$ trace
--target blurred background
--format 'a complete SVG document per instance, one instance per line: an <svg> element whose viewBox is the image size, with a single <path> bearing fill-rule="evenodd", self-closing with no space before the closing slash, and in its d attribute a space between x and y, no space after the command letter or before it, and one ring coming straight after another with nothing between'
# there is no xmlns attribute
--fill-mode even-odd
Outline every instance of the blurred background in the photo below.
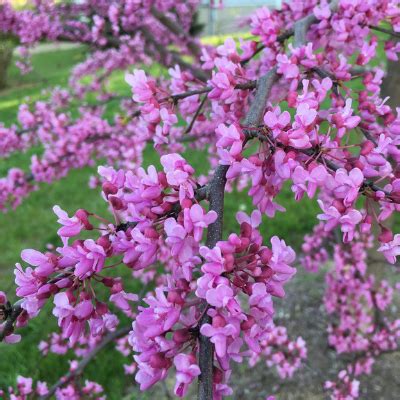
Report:
<svg viewBox="0 0 400 400"><path fill-rule="evenodd" d="M317 274L306 273L299 266L298 273L289 285L287 299L281 303L277 302L277 321L288 328L289 333L302 336L308 344L309 358L305 366L289 381L281 381L275 372L261 363L252 369L242 365L235 373L236 377L232 381L237 399L253 394L249 398L262 398L276 391L278 399L323 399L322 382L331 375L335 376L341 365L336 354L327 348L326 317L322 303L326 266ZM0 289L11 295L14 291L13 270L16 262L20 261L20 251L26 248L45 249L47 244L58 246L56 217L51 209L56 203L70 214L80 207L105 216L108 210L98 191L88 187L89 176L96 174L96 166L72 171L66 178L51 185L41 185L40 189L32 194L14 211L0 215ZM0 120L8 126L15 122L18 105L48 98L48 91L55 86L67 87L71 68L86 58L88 51L87 47L64 43L43 43L32 52L33 71L23 76L15 66L16 43L12 39L0 38ZM56 319L51 317L51 311L48 307L22 331L23 339L19 344L11 346L0 345L0 389L15 384L17 374L54 382L69 369L64 358L51 354L43 358L37 347L44 334L52 331L56 325ZM232 35L237 38L239 32L247 32L244 23L252 12L259 6L280 7L280 0L224 0L224 8L215 0L214 7L210 7L209 1L204 1L198 16L198 23L202 25L201 35L203 41L214 44L223 43L226 37ZM111 347L99 355L87 369L87 377L102 384L109 399L128 399L169 398L164 388L157 388L146 394L139 393L131 376L125 376L122 364L131 362ZM279 214L272 220L263 219L262 232L268 241L273 234L282 237L299 252L304 235L310 232L317 222L318 206L311 202L296 203L288 186L279 197L277 201L289 211ZM397 354L384 356L379 362L367 385L368 399L395 399L400 387L400 378L394 365L400 361ZM238 209L248 211L253 209L245 192L227 194L225 216L233 216ZM23 154L16 154L5 160L0 160L0 176L4 176L11 166L27 169L32 154L42 150L32 149ZM113 74L109 84L115 92L128 96L130 92L122 71ZM205 154L190 153L184 155L195 167L198 174L207 173L208 168L204 164ZM398 96L399 86L392 81L399 75L396 66L390 66L392 83L388 85L393 97ZM159 165L157 156L150 147L146 152L145 166L153 164ZM227 217L224 225L225 235L237 227L233 217ZM164 72L160 65L152 65L148 70L150 74L156 75ZM112 117L116 104L111 102L107 106L108 116ZM18 7L23 7L25 2L21 0L13 2ZM167 386L172 387L173 383L167 380Z"/></svg>

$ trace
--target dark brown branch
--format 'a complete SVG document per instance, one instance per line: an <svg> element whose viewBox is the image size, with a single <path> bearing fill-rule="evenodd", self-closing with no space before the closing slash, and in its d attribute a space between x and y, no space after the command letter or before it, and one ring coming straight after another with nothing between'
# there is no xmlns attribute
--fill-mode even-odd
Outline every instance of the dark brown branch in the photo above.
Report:
<svg viewBox="0 0 400 400"><path fill-rule="evenodd" d="M224 198L226 180L226 176L229 166L219 166L216 171L209 185L208 192L208 197L210 201L210 210L214 210L217 214L217 220L208 227L206 246L212 249L222 237ZM213 400L213 373L214 347L209 338L201 334L199 336L199 365L201 372L198 382L198 400ZM211 322L211 318L207 313L208 305L206 301L203 302L203 315L199 323L200 327Z"/></svg>
<svg viewBox="0 0 400 400"><path fill-rule="evenodd" d="M210 202L210 210L216 211L218 216L216 221L209 226L207 234L207 246L212 249L222 237L222 231L224 200L224 196L226 179L226 174L229 167L221 164L216 170L214 175L208 187L208 198ZM213 345L208 338L200 334L199 339L199 365L201 372L199 379L198 400L212 400L213 396L212 390L213 384L213 357L214 349ZM262 120L270 91L277 77L277 68L275 67L257 81L257 89L256 94L249 111L245 119L244 124L249 127L257 127ZM308 28L316 19L313 14L297 22L294 26L295 42L297 46L305 45L305 35L302 30ZM211 319L208 315L206 310L200 322L200 329L203 324L210 323ZM336 6L336 0L331 5L332 11ZM204 302L205 309L209 306Z"/></svg>
<svg viewBox="0 0 400 400"><path fill-rule="evenodd" d="M400 32L396 32L392 30L386 29L381 27L369 25L369 28L372 30L378 31L389 35L396 38L400 38Z"/></svg>
<svg viewBox="0 0 400 400"><path fill-rule="evenodd" d="M207 99L207 96L204 96L192 119L190 123L187 127L184 132L184 135L189 134L192 129L196 120L201 112L202 109Z"/></svg>
<svg viewBox="0 0 400 400"><path fill-rule="evenodd" d="M241 65L243 66L245 65L258 54L263 50L267 47L266 46L260 42L257 45L255 52L248 58L241 61ZM294 34L294 30L292 29L288 29L288 30L284 32L277 37L277 42L282 43L286 40L290 38Z"/></svg>
<svg viewBox="0 0 400 400"><path fill-rule="evenodd" d="M208 227L206 246L210 248L214 247L218 241L222 238L224 199L226 176L229 166L224 165L220 165L216 170L213 177L208 186L208 198L210 202L210 210L217 212L217 220ZM212 400L213 396L213 369L214 347L208 337L201 334L199 336L199 366L202 374L199 377L198 400ZM259 125L263 117L268 97L272 87L276 79L276 68L274 68L258 80L256 94L244 122L248 126L254 127ZM210 323L211 319L206 310L209 306L204 301L204 314L200 321L200 327L205 324Z"/></svg>
<svg viewBox="0 0 400 400"><path fill-rule="evenodd" d="M160 103L165 102L169 100L171 100L175 103L181 100L194 95L203 94L208 93L212 91L213 87L209 86L206 86L206 87L199 89L192 90L165 97L160 100ZM250 82L242 83L235 85L235 89L242 90L248 90L256 88L257 82L258 81L248 81Z"/></svg>
<svg viewBox="0 0 400 400"><path fill-rule="evenodd" d="M176 64L180 65L183 69L191 71L196 78L204 82L208 80L208 76L201 68L197 68L193 65L188 63L181 58L175 53L168 52L166 47L157 42L154 38L151 32L146 28L142 26L141 31L145 39L150 43L151 43L160 55L165 65L172 67Z"/></svg>
<svg viewBox="0 0 400 400"><path fill-rule="evenodd" d="M365 129L360 127L360 129L362 133L365 137L366 139L370 141L376 146L378 145L377 141L376 140L369 131Z"/></svg>
<svg viewBox="0 0 400 400"><path fill-rule="evenodd" d="M200 46L192 39L188 33L184 31L180 25L166 16L165 14L160 12L154 7L152 7L151 10L152 15L173 33L184 41L187 47L192 54L193 55L198 58L200 57L202 52Z"/></svg>
<svg viewBox="0 0 400 400"><path fill-rule="evenodd" d="M1 332L0 333L0 342L2 342L5 338L5 337L9 335L13 332L14 328L14 324L19 316L23 310L22 307L23 299L22 299L16 302L12 307L11 312L6 321Z"/></svg>
<svg viewBox="0 0 400 400"><path fill-rule="evenodd" d="M59 381L51 387L46 395L40 397L40 400L45 400L51 398L57 390L57 389L66 385L70 382L76 377L80 376L86 367L100 351L101 351L111 342L123 336L128 334L131 329L131 326L127 326L120 329L110 333L101 341L99 345L89 352L79 363L76 369L69 371L66 375L59 379Z"/></svg>
<svg viewBox="0 0 400 400"><path fill-rule="evenodd" d="M306 39L307 31L311 25L318 22L318 17L317 19L313 13L297 21L294 25L294 47L299 47L304 45L307 43ZM329 6L332 13L336 11L339 1L337 0L333 0Z"/></svg>

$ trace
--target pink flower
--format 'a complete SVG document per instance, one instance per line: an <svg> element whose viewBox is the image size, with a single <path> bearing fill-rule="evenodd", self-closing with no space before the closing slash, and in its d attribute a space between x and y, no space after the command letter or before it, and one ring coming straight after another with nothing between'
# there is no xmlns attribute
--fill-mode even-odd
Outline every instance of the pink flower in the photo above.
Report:
<svg viewBox="0 0 400 400"><path fill-rule="evenodd" d="M137 102L147 102L153 98L155 91L155 86L153 82L149 81L144 71L135 69L132 74L126 74L125 81L132 87L133 95L133 100Z"/></svg>
<svg viewBox="0 0 400 400"><path fill-rule="evenodd" d="M382 244L378 249L378 251L382 252L389 263L394 264L396 263L396 258L400 253L400 234L396 234L393 239L393 240L387 243Z"/></svg>
<svg viewBox="0 0 400 400"><path fill-rule="evenodd" d="M15 282L18 287L16 291L17 296L21 297L25 297L36 293L40 286L40 282L33 274L33 270L29 267L23 270L20 264L16 264L16 267L14 271L15 277Z"/></svg>
<svg viewBox="0 0 400 400"><path fill-rule="evenodd" d="M352 116L353 111L351 107L352 105L352 99L348 98L345 106L342 110L333 115L329 117L329 121L335 125L338 130L337 134L339 138L342 138L347 131L352 129L356 127L360 123L361 119L359 116Z"/></svg>
<svg viewBox="0 0 400 400"><path fill-rule="evenodd" d="M224 284L219 284L216 288L212 288L207 291L206 295L206 299L209 304L215 307L220 308L226 308L234 315L240 313L241 311L240 307L238 303L234 298L234 293L232 289L228 286Z"/></svg>
<svg viewBox="0 0 400 400"><path fill-rule="evenodd" d="M364 177L363 174L359 168L353 169L348 173L345 169L341 168L336 171L335 176L334 195L335 193L336 198L343 199L343 203L347 208L353 205L358 196L359 190L363 182Z"/></svg>
<svg viewBox="0 0 400 400"><path fill-rule="evenodd" d="M268 291L273 295L279 297L284 297L285 293L283 289L283 285L296 273L296 269L290 266L294 261L296 256L294 250L289 246L287 246L284 240L280 240L276 235L271 238L272 252L272 257L269 263L270 266L274 272L274 275L272 275L271 279L268 283Z"/></svg>
<svg viewBox="0 0 400 400"><path fill-rule="evenodd" d="M358 210L352 209L348 209L344 215L341 214L336 207L332 206L326 207L322 201L318 200L320 206L324 213L317 216L319 220L327 221L325 228L326 231L330 231L339 224L341 224L341 229L344 234L343 237L344 242L349 242L353 239L356 225L362 221L362 214Z"/></svg>
<svg viewBox="0 0 400 400"><path fill-rule="evenodd" d="M21 252L21 257L23 260L31 265L36 266L35 270L35 274L39 276L45 277L49 275L54 272L55 266L55 260L51 256L47 256L38 251L31 249L26 249Z"/></svg>
<svg viewBox="0 0 400 400"><path fill-rule="evenodd" d="M307 103L301 103L297 108L295 117L295 121L293 124L292 129L288 131L289 145L293 146L293 147L302 149L311 147L310 138L308 133L313 129L316 117L317 117L317 110L311 109Z"/></svg>
<svg viewBox="0 0 400 400"><path fill-rule="evenodd" d="M78 261L75 267L74 274L81 279L85 278L92 275L93 273L100 272L103 268L106 256L105 251L103 247L97 244L91 239L84 240L84 246L78 246L76 254L78 259Z"/></svg>
<svg viewBox="0 0 400 400"><path fill-rule="evenodd" d="M180 353L174 357L174 364L176 368L176 382L174 392L179 397L184 397L190 384L196 377L200 375L200 369L196 362L196 358L192 355L188 355Z"/></svg>
<svg viewBox="0 0 400 400"><path fill-rule="evenodd" d="M183 263L187 261L193 256L194 252L195 244L192 237L187 236L187 231L182 225L178 224L174 218L168 218L164 223L164 230L167 235L166 242L170 247L172 256L173 256L179 259L179 261Z"/></svg>
<svg viewBox="0 0 400 400"><path fill-rule="evenodd" d="M209 273L215 275L221 275L224 270L224 260L221 253L221 249L217 246L211 249L203 245L200 249L200 254L206 261L201 268L203 273Z"/></svg>
<svg viewBox="0 0 400 400"><path fill-rule="evenodd" d="M260 282L252 285L251 289L252 289L251 295L249 298L249 306L257 308L265 312L272 317L274 313L274 310L271 295L267 292L267 287L264 283Z"/></svg>
<svg viewBox="0 0 400 400"><path fill-rule="evenodd" d="M17 377L17 382L18 390L21 395L27 396L32 393L33 389L32 390L32 385L33 381L32 378L26 378L20 375L18 376Z"/></svg>
<svg viewBox="0 0 400 400"><path fill-rule="evenodd" d="M330 7L327 1L326 0L322 0L320 5L314 7L313 12L316 18L317 18L320 20L324 19L326 20L330 18L331 14Z"/></svg>
<svg viewBox="0 0 400 400"><path fill-rule="evenodd" d="M226 160L239 160L242 149L244 136L242 132L239 131L235 125L231 125L228 127L224 124L219 124L216 130L216 134L217 134L219 138L216 144L219 153L221 158L220 164L226 165L230 165L232 162Z"/></svg>
<svg viewBox="0 0 400 400"><path fill-rule="evenodd" d="M305 191L310 198L314 196L316 191L318 187L323 187L326 181L328 174L327 170L323 165L319 165L314 168L310 172L306 170L301 166L297 166L294 171L292 176L293 182L292 189L296 195L296 200L300 200Z"/></svg>
<svg viewBox="0 0 400 400"><path fill-rule="evenodd" d="M15 344L21 341L21 335L16 334L12 333L4 337L4 342L8 344Z"/></svg>
<svg viewBox="0 0 400 400"><path fill-rule="evenodd" d="M273 111L268 111L264 116L264 123L272 130L274 138L278 137L282 130L290 124L291 119L290 115L288 111L281 112L279 107L275 107Z"/></svg>
<svg viewBox="0 0 400 400"><path fill-rule="evenodd" d="M294 63L292 63L291 59L289 59L287 55L283 54L279 54L276 56L276 60L278 65L277 73L281 74L287 79L296 79L299 77L300 71L298 65Z"/></svg>
<svg viewBox="0 0 400 400"><path fill-rule="evenodd" d="M262 216L259 210L253 210L250 217L245 213L241 211L236 214L236 220L237 220L239 224L246 223L248 223L252 228L256 228L261 224L262 220Z"/></svg>
<svg viewBox="0 0 400 400"><path fill-rule="evenodd" d="M54 301L55 307L53 310L53 314L57 317L59 318L59 320L67 317L73 314L74 308L70 305L70 301L66 292L59 292L61 293L57 293L54 297Z"/></svg>
<svg viewBox="0 0 400 400"><path fill-rule="evenodd" d="M179 198L181 203L186 197L190 199L194 197L194 192L193 185L191 180L191 176L194 172L194 169L187 163L185 159L178 154L172 153L173 154L163 155L160 160L166 174L166 178L169 185L179 189Z"/></svg>
<svg viewBox="0 0 400 400"><path fill-rule="evenodd" d="M57 231L58 235L62 238L64 245L69 241L66 238L72 237L78 235L84 227L84 225L80 219L76 215L70 218L66 212L61 209L58 205L53 207L54 213L60 218L56 221L64 226Z"/></svg>
<svg viewBox="0 0 400 400"><path fill-rule="evenodd" d="M234 325L222 323L215 326L208 324L203 324L201 327L200 332L205 336L209 337L211 342L214 343L217 356L219 357L223 357L226 355L228 338L233 338L239 335L238 329Z"/></svg>
<svg viewBox="0 0 400 400"><path fill-rule="evenodd" d="M283 180L287 180L290 178L292 170L297 163L291 158L283 151L283 150L279 149L275 152L274 157L274 162L275 170L278 176Z"/></svg>
<svg viewBox="0 0 400 400"><path fill-rule="evenodd" d="M358 225L362 220L362 215L359 211L354 209L351 209L347 211L345 215L344 215L340 218L341 230L343 233L343 240L346 244L347 243L353 240L356 225Z"/></svg>
<svg viewBox="0 0 400 400"><path fill-rule="evenodd" d="M89 318L92 313L94 309L91 301L89 300L84 300L80 302L74 307L74 316L79 320L85 320Z"/></svg>
<svg viewBox="0 0 400 400"><path fill-rule="evenodd" d="M213 88L208 95L209 99L222 100L226 100L230 98L233 94L235 89L234 88L234 83L230 81L229 76L224 72L213 72L212 80L208 81Z"/></svg>
<svg viewBox="0 0 400 400"><path fill-rule="evenodd" d="M143 300L150 306L147 308L143 307L139 307L140 312L135 320L137 324L144 329L143 335L147 338L153 338L170 330L179 319L180 313L180 307L174 303L168 301L162 289L160 288L155 288L156 296L150 295Z"/></svg>
<svg viewBox="0 0 400 400"><path fill-rule="evenodd" d="M252 34L260 36L264 44L268 46L275 42L280 28L280 24L273 12L266 7L263 7L256 10L251 20Z"/></svg>
<svg viewBox="0 0 400 400"><path fill-rule="evenodd" d="M131 306L128 302L136 302L140 301L138 295L130 293L126 293L125 291L120 291L110 296L110 301L112 302L127 315L129 316L133 316L133 314L131 311Z"/></svg>
<svg viewBox="0 0 400 400"><path fill-rule="evenodd" d="M184 226L187 232L189 233L193 232L193 235L196 242L200 242L202 237L203 231L206 228L217 219L217 213L212 210L206 213L204 211L202 207L198 204L194 204L189 208L184 208Z"/></svg>
<svg viewBox="0 0 400 400"><path fill-rule="evenodd" d="M139 383L141 392L142 391L146 390L152 386L156 383L164 379L167 375L167 369L163 368L153 368L146 363L140 361L136 355L135 360L138 366L138 371L135 376L135 380Z"/></svg>

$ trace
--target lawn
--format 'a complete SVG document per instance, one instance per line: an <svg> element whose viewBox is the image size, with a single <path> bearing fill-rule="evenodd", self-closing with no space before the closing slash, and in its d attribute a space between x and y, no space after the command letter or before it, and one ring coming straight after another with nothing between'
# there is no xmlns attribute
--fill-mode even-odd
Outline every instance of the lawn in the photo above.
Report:
<svg viewBox="0 0 400 400"><path fill-rule="evenodd" d="M12 271L22 249L27 248L44 249L47 243L58 245L56 218L52 211L52 206L56 204L71 213L81 207L105 216L107 210L98 190L91 190L87 185L90 174L96 174L96 168L85 168L72 172L65 178L51 185L42 185L38 191L32 194L14 211L0 215L0 231L2 240L0 242L0 289L8 292L12 298L13 286L13 278ZM9 88L0 93L0 120L10 125L14 121L19 104L47 97L42 91L50 87L67 85L71 67L85 58L86 49L81 47L66 50L61 49L33 55L33 72L22 77L14 66L10 71ZM22 332L24 337L21 343L13 346L0 345L0 389L15 384L16 375L21 374L53 383L67 368L66 362L54 354L42 359L36 346L43 337L43 332L50 332L56 325L55 318L49 317L51 308L47 307L38 318L31 322ZM288 213L279 213L274 220L264 218L262 230L266 238L276 234L298 249L305 233L310 231L316 222L317 207L315 203L305 201L298 203L294 202L292 194L288 186L276 200L288 209ZM109 399L121 399L125 389L132 385L132 378L123 376L122 367L122 357L113 350L102 352L87 370L87 377L104 385ZM233 216L239 209L251 211L251 204L246 192L238 193L227 194L226 200L224 233L237 229ZM35 149L24 154L17 154L0 162L0 176L4 176L9 167L15 166L25 169L29 166L31 154L41 149ZM206 152L200 153L187 152L186 156L200 174L208 172L205 166ZM128 96L129 92L122 72L113 75L110 83L115 91ZM150 147L146 151L145 164L157 163L157 156ZM160 67L152 67L153 72L158 73ZM111 111L115 104L110 104L110 116ZM143 395L133 397L145 399ZM136 283L131 281L131 286L135 287Z"/></svg>

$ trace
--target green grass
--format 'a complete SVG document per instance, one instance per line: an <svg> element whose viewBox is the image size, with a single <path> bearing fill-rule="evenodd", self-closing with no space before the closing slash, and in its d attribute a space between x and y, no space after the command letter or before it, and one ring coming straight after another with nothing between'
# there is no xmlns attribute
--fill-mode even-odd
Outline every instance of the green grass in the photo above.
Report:
<svg viewBox="0 0 400 400"><path fill-rule="evenodd" d="M77 208L84 208L101 215L107 216L105 204L98 191L89 189L88 177L96 172L96 168L86 168L72 171L67 177L51 185L40 185L39 190L31 194L17 209L6 214L0 214L0 230L2 239L0 243L0 290L6 290L10 295L13 291L12 274L15 263L20 260L20 251L25 248L45 249L47 243L60 245L56 232L58 228L52 208L56 203L72 214ZM76 48L33 55L33 72L22 77L14 66L10 71L9 88L0 93L0 119L7 124L13 123L20 103L45 98L43 90L50 87L67 85L71 67L85 58L86 52L85 48ZM30 322L28 326L22 330L23 338L22 343L12 346L0 345L0 389L15 384L16 376L20 374L54 383L67 369L65 358L51 355L43 359L36 348L45 333L50 332L56 325L55 318L50 315L50 308L46 307L38 318ZM319 208L312 202L306 201L295 203L289 186L278 196L277 202L287 208L288 212L279 214L273 219L265 218L261 229L266 238L275 235L285 238L288 244L298 248L305 233L310 231L316 221L315 216ZM87 377L100 383L105 387L109 399L121 399L125 389L132 386L132 378L124 376L122 371L123 357L113 350L101 353L87 369ZM225 234L237 230L237 226L234 216L238 209L252 211L251 201L245 192L227 194L224 223ZM16 154L6 160L0 160L0 177L12 166L28 169L31 155L41 149L32 149L24 154ZM200 152L189 151L184 155L192 164L198 173L207 173L206 151ZM129 88L124 81L124 73L118 72L111 77L110 86L118 93L129 95ZM150 147L145 153L145 166L154 163L159 166L158 157ZM157 74L161 73L160 66L154 65L149 73ZM116 109L116 102L108 107L108 116ZM136 283L127 276L130 286L135 288ZM147 398L142 394L132 398L143 399Z"/></svg>

